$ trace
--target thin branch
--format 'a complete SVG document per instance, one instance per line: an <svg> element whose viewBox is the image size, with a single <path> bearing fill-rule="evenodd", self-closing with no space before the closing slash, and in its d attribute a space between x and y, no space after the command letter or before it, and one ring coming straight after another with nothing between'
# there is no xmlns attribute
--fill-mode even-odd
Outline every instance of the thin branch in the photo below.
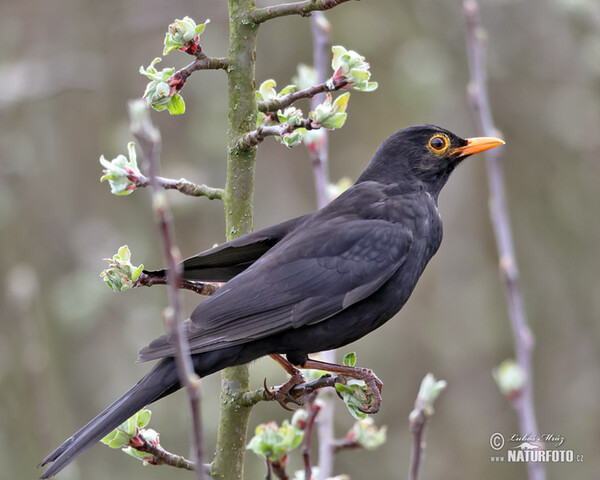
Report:
<svg viewBox="0 0 600 480"><path fill-rule="evenodd" d="M209 296L215 293L222 285L221 283L205 282L192 281L181 278L179 280L179 288L192 291L200 295ZM168 281L166 276L144 271L140 275L134 286L145 286L150 287L154 285L167 285Z"/></svg>
<svg viewBox="0 0 600 480"><path fill-rule="evenodd" d="M306 425L304 429L304 434L302 450L304 465L304 479L312 479L312 468L310 456L312 433L313 427L317 416L321 409L321 407L316 403L317 393L313 392L307 400L308 417L306 421Z"/></svg>
<svg viewBox="0 0 600 480"><path fill-rule="evenodd" d="M247 133L237 140L237 147L244 149L248 149L256 146L265 140L268 136L283 136L292 132L298 128L305 128L308 130L312 130L320 128L322 127L310 119L304 119L301 124L296 126L284 124L269 126L259 126L257 129Z"/></svg>
<svg viewBox="0 0 600 480"><path fill-rule="evenodd" d="M194 61L176 72L169 78L168 82L170 86L175 88L175 92L179 92L184 86L186 81L191 74L198 70L221 69L227 70L229 64L227 58L209 57L207 56L200 50L194 54L196 57Z"/></svg>
<svg viewBox="0 0 600 480"><path fill-rule="evenodd" d="M344 450L353 450L365 448L361 444L354 440L351 441L345 438L333 442L333 452L336 454Z"/></svg>
<svg viewBox="0 0 600 480"><path fill-rule="evenodd" d="M156 179L158 186L166 190L170 189L174 189L186 195L198 197L204 196L211 200L216 199L222 199L224 194L224 190L220 188L210 187L206 185L193 183L184 178L177 180L157 176ZM128 179L134 183L136 187L148 187L151 183L150 179L142 174L129 173Z"/></svg>
<svg viewBox="0 0 600 480"><path fill-rule="evenodd" d="M166 465L186 470L193 471L196 469L196 463L189 460L184 457L166 451L160 444L158 445L148 442L142 435L137 435L129 446L141 452L147 453L152 456L152 460L147 461L153 465ZM208 464L203 464L203 470L206 476L210 476L210 472L211 466Z"/></svg>
<svg viewBox="0 0 600 480"><path fill-rule="evenodd" d="M412 411L416 414L410 420L410 429L413 435L413 444L410 464L409 473L409 480L417 480L419 476L419 471L421 464L422 455L425 448L424 437L424 432L427 421L427 416L423 408Z"/></svg>
<svg viewBox="0 0 600 480"><path fill-rule="evenodd" d="M257 24L276 18L284 16L293 15L310 16L312 11L321 10L328 10L350 0L304 0L304 1L292 3L276 5L262 8L257 8L249 13L249 20Z"/></svg>
<svg viewBox="0 0 600 480"><path fill-rule="evenodd" d="M221 69L226 70L228 67L228 62L227 58L213 57L208 57L201 51L196 57L196 59L186 66L174 73L173 77L180 79L184 83L190 75L199 70Z"/></svg>
<svg viewBox="0 0 600 480"><path fill-rule="evenodd" d="M181 300L179 290L181 264L179 251L175 245L171 213L164 194L156 178L159 172L160 158L160 133L152 124L148 109L142 100L130 102L131 132L138 141L144 155L152 185L152 203L157 219L165 259L167 266L167 278L170 309L165 311L165 323L174 340L177 354L175 358L180 382L186 389L189 399L193 423L193 432L196 462L201 464L202 456L202 433L201 429L199 379L195 373L190 354L187 339L181 326ZM195 477L199 480L205 479L203 469L198 469Z"/></svg>
<svg viewBox="0 0 600 480"><path fill-rule="evenodd" d="M335 404L333 396L328 393L321 396L322 404L322 411L317 424L317 430L319 441L319 454L318 458L319 478L324 479L331 477L333 472L335 448L334 443L334 416ZM330 35L331 27L323 12L318 11L310 19L313 44L313 65L316 71L317 81L325 83L330 69ZM330 201L327 189L329 182L328 159L328 131L323 129L318 141L308 147L309 155L312 166L318 209L323 207ZM313 110L324 101L325 93L319 93L311 98L311 106ZM324 362L335 363L335 350L321 352Z"/></svg>
<svg viewBox="0 0 600 480"><path fill-rule="evenodd" d="M422 380L415 402L414 408L409 415L409 426L413 436L413 443L410 466L409 467L409 480L417 480L419 475L419 470L421 466L423 454L425 447L424 437L425 427L429 419L433 416L434 410L433 405L446 386L445 380L436 380L432 373L428 373Z"/></svg>
<svg viewBox="0 0 600 480"><path fill-rule="evenodd" d="M280 461L271 461L267 459L267 466L268 468L267 479L271 479L270 478L271 467L274 475L280 480L289 480L289 476L287 474L284 463Z"/></svg>
<svg viewBox="0 0 600 480"><path fill-rule="evenodd" d="M519 421L521 434L538 433L532 389L533 372L532 367L532 353L534 345L534 339L527 323L521 292L518 283L519 275L515 257L506 197L506 191L501 162L502 149L494 149L486 152L486 158L490 196L490 213L498 250L500 270L505 286L517 362L526 374L526 380L519 396L513 402ZM496 134L490 106L486 80L484 34L482 29L478 2L474 0L463 0L463 7L467 30L466 38L470 72L469 96L475 111L480 131L484 135L491 136ZM545 480L545 468L543 462L527 463L530 480Z"/></svg>
<svg viewBox="0 0 600 480"><path fill-rule="evenodd" d="M148 442L145 438L138 436L136 440L142 441L141 445L129 445L133 448L141 452L147 453L152 456L152 459L148 462L154 465L166 465L191 471L195 470L195 463L181 456L176 455L167 451L161 446Z"/></svg>
<svg viewBox="0 0 600 480"><path fill-rule="evenodd" d="M323 93L340 90L351 85L351 83L345 76L332 77L326 80L322 80L321 83L305 89L290 93L279 98L275 98L268 100L257 102L258 110L265 113L284 109L301 99L308 98L313 98ZM321 100L312 106L314 107L323 101Z"/></svg>

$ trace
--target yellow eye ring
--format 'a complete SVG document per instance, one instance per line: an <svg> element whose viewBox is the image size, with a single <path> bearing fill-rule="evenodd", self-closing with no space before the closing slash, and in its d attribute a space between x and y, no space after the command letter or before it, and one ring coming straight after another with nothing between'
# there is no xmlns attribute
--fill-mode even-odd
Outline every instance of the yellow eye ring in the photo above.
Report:
<svg viewBox="0 0 600 480"><path fill-rule="evenodd" d="M450 144L449 139L444 135L440 134L436 134L429 139L428 146L429 150L436 154L444 154L447 150Z"/></svg>

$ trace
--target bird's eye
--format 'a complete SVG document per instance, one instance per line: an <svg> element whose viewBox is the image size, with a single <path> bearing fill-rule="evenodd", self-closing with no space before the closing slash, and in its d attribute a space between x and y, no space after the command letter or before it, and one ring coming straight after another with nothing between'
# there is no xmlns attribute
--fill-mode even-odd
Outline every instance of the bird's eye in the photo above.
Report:
<svg viewBox="0 0 600 480"><path fill-rule="evenodd" d="M443 136L439 135L434 135L429 141L429 149L436 154L440 154L445 152L449 145L448 139Z"/></svg>

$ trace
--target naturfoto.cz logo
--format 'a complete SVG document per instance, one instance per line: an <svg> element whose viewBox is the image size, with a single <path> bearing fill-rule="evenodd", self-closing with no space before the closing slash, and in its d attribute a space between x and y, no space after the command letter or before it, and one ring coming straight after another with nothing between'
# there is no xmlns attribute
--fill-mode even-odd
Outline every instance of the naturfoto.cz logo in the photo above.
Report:
<svg viewBox="0 0 600 480"><path fill-rule="evenodd" d="M559 449L565 442L565 437L562 435L548 434L532 434L524 435L512 434L507 440L501 433L495 432L490 437L490 447L497 453L491 456L491 462L531 462L560 463L583 462L583 454L576 453L572 450L568 449ZM501 450L506 447L506 453L501 455Z"/></svg>

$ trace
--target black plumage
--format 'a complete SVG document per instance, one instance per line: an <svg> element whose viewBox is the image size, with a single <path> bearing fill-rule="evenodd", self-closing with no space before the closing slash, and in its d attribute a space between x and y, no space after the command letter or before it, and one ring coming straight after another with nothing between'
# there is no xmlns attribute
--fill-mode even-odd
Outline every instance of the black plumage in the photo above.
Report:
<svg viewBox="0 0 600 480"><path fill-rule="evenodd" d="M185 324L195 371L202 376L270 354L285 354L294 365L303 366L309 353L343 346L373 331L397 313L408 299L427 263L436 252L442 239L442 224L437 206L438 195L453 170L465 157L504 143L494 138L462 139L448 131L432 125L418 125L401 130L384 141L365 170L352 187L318 211L242 237L201 253L184 261L184 279L203 281L228 281L223 287L196 308ZM175 350L171 337L164 335L140 350L139 361L162 359L142 380L41 462L41 466L53 462L41 478L47 478L59 472L78 455L144 406L178 389L179 383L173 357Z"/></svg>

